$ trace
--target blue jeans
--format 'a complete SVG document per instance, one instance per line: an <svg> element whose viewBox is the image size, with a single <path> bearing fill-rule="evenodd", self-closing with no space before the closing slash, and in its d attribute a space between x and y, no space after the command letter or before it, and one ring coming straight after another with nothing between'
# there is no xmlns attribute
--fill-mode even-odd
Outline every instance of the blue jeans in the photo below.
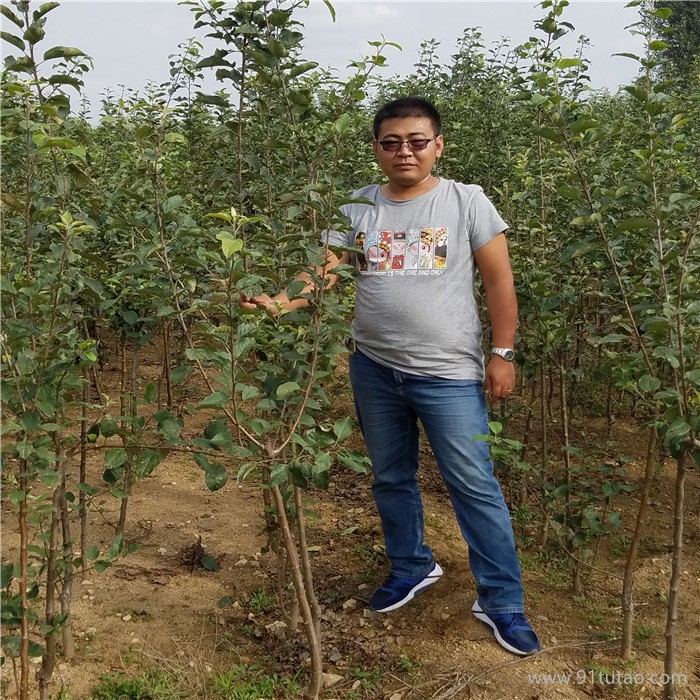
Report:
<svg viewBox="0 0 700 700"><path fill-rule="evenodd" d="M418 466L418 418L422 424L449 492L458 523L469 548L470 567L476 581L478 599L483 610L490 613L523 612L523 593L509 512L494 472L487 442L471 440L475 435L488 433L487 413L482 384L475 380L459 380L413 375L378 364L357 350L350 357L350 376L358 419L365 439L374 474L372 490L383 527L386 550L394 575L415 578L425 576L433 565L433 552L424 542L424 511L416 477Z"/></svg>

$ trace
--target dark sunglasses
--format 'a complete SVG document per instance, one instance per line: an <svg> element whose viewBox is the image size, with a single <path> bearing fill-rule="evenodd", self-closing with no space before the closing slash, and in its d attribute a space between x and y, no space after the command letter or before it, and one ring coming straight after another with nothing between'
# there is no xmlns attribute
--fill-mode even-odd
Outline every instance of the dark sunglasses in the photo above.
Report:
<svg viewBox="0 0 700 700"><path fill-rule="evenodd" d="M414 139L403 141L392 139L377 141L385 151L394 152L398 152L402 147L404 143L408 145L408 147L412 152L425 150L430 142L435 140L437 136L430 139Z"/></svg>

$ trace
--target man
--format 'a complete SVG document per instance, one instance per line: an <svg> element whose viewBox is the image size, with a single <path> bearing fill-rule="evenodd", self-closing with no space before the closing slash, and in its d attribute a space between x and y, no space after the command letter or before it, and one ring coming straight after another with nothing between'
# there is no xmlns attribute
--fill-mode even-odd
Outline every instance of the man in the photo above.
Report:
<svg viewBox="0 0 700 700"><path fill-rule="evenodd" d="M397 609L438 580L443 573L424 537L423 508L416 477L418 466L418 419L424 427L449 492L460 528L469 546L470 567L477 583L477 597L471 612L491 629L500 645L520 656L540 651L539 641L523 614L523 592L509 513L494 473L487 443L472 437L489 432L484 392L494 401L509 395L516 384L513 362L517 306L505 234L506 225L480 187L441 179L431 173L444 148L440 114L428 100L405 96L383 106L375 115L373 150L388 182L359 189L355 196L371 199L375 204L348 204L342 208L353 224L351 233L326 232L333 247L362 247L363 254L328 255L327 276L337 264L354 262L358 269L355 319L352 325L353 352L350 357L350 375L359 422L374 470L373 494L380 516L392 572L370 599L370 607L379 613ZM483 283L491 329L491 355L485 369L481 347L482 332L473 291L475 265ZM244 308L262 306L274 313L307 305L306 299L289 300L284 291L272 298L264 294L241 303ZM314 287L307 273L298 276Z"/></svg>

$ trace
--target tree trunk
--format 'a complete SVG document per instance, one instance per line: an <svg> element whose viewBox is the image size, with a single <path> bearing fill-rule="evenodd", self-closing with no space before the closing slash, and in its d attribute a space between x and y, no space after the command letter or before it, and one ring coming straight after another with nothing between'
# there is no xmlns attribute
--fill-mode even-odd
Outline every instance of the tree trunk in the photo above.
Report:
<svg viewBox="0 0 700 700"><path fill-rule="evenodd" d="M546 406L545 385L545 368L543 363L540 367L540 408L541 430L541 470L540 477L542 481L546 480L548 473L548 415ZM543 519L540 534L540 545L544 546L546 543L548 531L549 520L545 513ZM543 502L543 508L546 508L545 502L546 492L543 486L541 491Z"/></svg>
<svg viewBox="0 0 700 700"><path fill-rule="evenodd" d="M315 634L320 643L321 635L321 610L314 589L311 563L308 552L301 491L297 486L294 486L294 495L299 542L299 546L301 557L302 569L307 597L312 614Z"/></svg>
<svg viewBox="0 0 700 700"><path fill-rule="evenodd" d="M655 464L657 460L657 445L658 433L656 427L651 427L649 431L644 479L634 532L630 545L624 573L621 603L623 615L622 629L621 656L624 660L631 659L634 616L634 573L636 565L639 547L644 529Z"/></svg>
<svg viewBox="0 0 700 700"><path fill-rule="evenodd" d="M56 616L56 598L60 517L60 512L62 496L62 488L59 483L54 490L52 502L52 511L50 529L50 540L48 556L46 561L45 624L51 628L44 636L45 649L41 664L37 672L40 700L49 700L49 686L54 670L56 658L56 633L53 628Z"/></svg>
<svg viewBox="0 0 700 700"><path fill-rule="evenodd" d="M669 586L667 620L665 633L666 641L666 653L664 663L664 671L667 677L667 682L664 687L662 696L664 700L676 700L676 688L672 680L675 668L676 654L676 637L682 567L682 559L684 504L685 496L684 492L687 453L685 449L677 459L677 469L675 489L673 550L671 576Z"/></svg>
<svg viewBox="0 0 700 700"><path fill-rule="evenodd" d="M87 406L90 396L90 383L86 370L83 375L84 379L81 414L81 437L79 475L79 484L87 484L87 471L86 467L87 455ZM79 489L80 550L81 562L81 570L84 577L87 572L87 545L88 534L87 511L87 495L83 489Z"/></svg>
<svg viewBox="0 0 700 700"><path fill-rule="evenodd" d="M167 406L170 407L173 405L172 387L170 364L170 331L169 322L165 321L163 325L163 372L166 388L166 396Z"/></svg>
<svg viewBox="0 0 700 700"><path fill-rule="evenodd" d="M135 453L132 452L128 457L125 467L123 483L123 488L125 495L121 500L120 509L120 514L117 529L118 534L124 534L129 499L134 478L133 471L134 465ZM131 372L129 398L129 414L131 418L131 426L130 430L133 436L135 428L134 421L137 415L137 406L136 399L137 383L138 351L135 343L132 347L131 362ZM124 380L126 375L126 368L125 351L124 349L122 369ZM128 443L128 438L124 437L123 440L124 448ZM125 399L122 404L126 407Z"/></svg>
<svg viewBox="0 0 700 700"><path fill-rule="evenodd" d="M66 660L71 660L74 656L74 643L72 631L72 619L70 613L72 598L72 588L74 575L73 558L73 546L71 541L70 518L68 503L66 495L66 485L67 481L65 453L62 442L63 438L62 434L55 433L61 471L61 488L60 509L63 549L63 559L64 571L60 597L61 614L64 619L61 630L62 634L63 656Z"/></svg>
<svg viewBox="0 0 700 700"><path fill-rule="evenodd" d="M20 671L19 700L28 700L29 686L29 632L28 575L28 550L29 540L27 522L27 505L28 491L27 464L26 460L21 460L20 464L19 487L24 495L20 501L19 506L18 522L20 534L20 591L22 606L22 613L20 625Z"/></svg>
<svg viewBox="0 0 700 700"><path fill-rule="evenodd" d="M310 680L304 692L304 700L317 700L321 687L322 660L320 639L316 635L313 619L313 615L309 604L297 548L287 515L284 500L279 486L273 486L271 489L277 511L279 525L290 562L293 582L300 608L311 659Z"/></svg>

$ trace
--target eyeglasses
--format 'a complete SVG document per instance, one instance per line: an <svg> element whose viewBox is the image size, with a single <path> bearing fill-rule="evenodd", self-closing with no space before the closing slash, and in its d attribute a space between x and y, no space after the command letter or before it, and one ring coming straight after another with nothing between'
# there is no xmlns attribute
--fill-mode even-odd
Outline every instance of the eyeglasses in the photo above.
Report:
<svg viewBox="0 0 700 700"><path fill-rule="evenodd" d="M382 146L383 150L391 152L396 152L400 151L404 143L408 145L409 150L413 152L425 150L430 142L436 140L437 135L430 139L413 139L405 141L401 141L392 139L377 141Z"/></svg>

